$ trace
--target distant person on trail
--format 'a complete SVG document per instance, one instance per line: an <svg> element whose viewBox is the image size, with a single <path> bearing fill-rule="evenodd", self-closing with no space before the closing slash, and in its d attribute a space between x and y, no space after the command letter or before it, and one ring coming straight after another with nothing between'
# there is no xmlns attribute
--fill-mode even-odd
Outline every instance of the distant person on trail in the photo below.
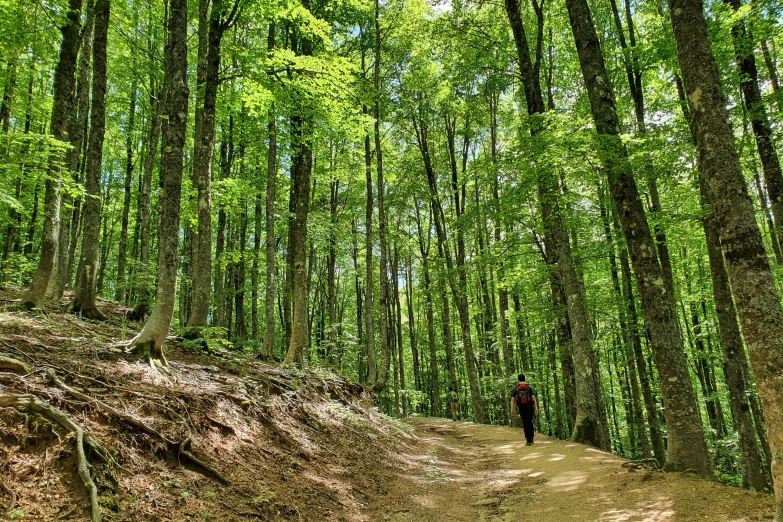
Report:
<svg viewBox="0 0 783 522"><path fill-rule="evenodd" d="M459 403L457 394L452 387L448 387L446 399L450 406L451 415L453 421L461 420L459 413Z"/></svg>
<svg viewBox="0 0 783 522"><path fill-rule="evenodd" d="M533 387L527 382L524 374L518 374L518 383L513 389L511 393L511 401L510 406L512 419L515 414L515 409L518 410L523 424L526 441L528 446L533 445L534 433L533 419L539 415L537 400L537 393Z"/></svg>

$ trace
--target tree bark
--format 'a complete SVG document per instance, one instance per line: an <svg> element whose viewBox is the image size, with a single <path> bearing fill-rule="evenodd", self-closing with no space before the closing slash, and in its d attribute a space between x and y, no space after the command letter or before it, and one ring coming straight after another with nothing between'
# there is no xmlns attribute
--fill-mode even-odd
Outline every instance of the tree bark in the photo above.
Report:
<svg viewBox="0 0 783 522"><path fill-rule="evenodd" d="M107 80L107 48L110 7L109 0L96 0L94 26L92 100L90 119L91 127L86 159L85 200L83 206L83 226L80 268L75 298L70 307L72 313L78 313L89 319L103 320L104 316L96 307L100 223L101 219L101 191L102 157L105 131Z"/></svg>
<svg viewBox="0 0 783 522"><path fill-rule="evenodd" d="M90 108L91 66L95 9L93 0L88 0L81 35L80 55L78 60L76 85L72 102L73 116L68 119L68 136L71 147L66 153L65 160L73 182L80 182L80 172L84 172L86 164L88 123ZM74 197L67 192L62 195L60 211L60 226L58 236L58 262L51 277L48 292L51 298L57 301L61 299L65 289L71 285L79 230L82 196Z"/></svg>
<svg viewBox="0 0 783 522"><path fill-rule="evenodd" d="M268 122L267 126L268 136L266 193L265 212L265 245L266 267L265 306L265 328L262 352L263 356L270 360L273 356L275 339L275 320L274 315L275 293L275 276L276 240L274 226L275 226L277 161L277 135L274 106L267 113ZM275 33L275 25L270 23L268 42L268 50L271 51L274 47Z"/></svg>
<svg viewBox="0 0 783 522"><path fill-rule="evenodd" d="M645 426L637 368L636 360L633 349L632 332L628 325L627 306L624 299L619 277L615 247L615 240L604 201L604 194L603 187L599 184L599 204L606 240L609 247L609 256L611 276L616 299L619 323L622 336L622 343L626 362L628 366L628 379L630 383L630 392L634 417L634 426L643 458L649 458L651 449L649 438ZM637 327L634 323L633 328Z"/></svg>
<svg viewBox="0 0 783 522"><path fill-rule="evenodd" d="M115 300L120 303L124 303L126 294L127 284L125 274L127 262L127 252L128 232L131 196L131 186L133 178L134 166L134 130L137 96L137 90L135 82L131 90L131 96L126 129L126 170L124 184L124 194L118 257L116 290L115 295Z"/></svg>
<svg viewBox="0 0 783 522"><path fill-rule="evenodd" d="M431 379L430 394L430 414L434 417L440 416L439 371L437 357L437 349L435 337L434 315L433 311L432 284L430 275L428 258L430 249L430 242L431 220L429 223L426 231L423 229L419 212L419 204L417 200L415 203L415 212L416 216L419 248L421 253L425 301L425 309L427 324L428 345L430 358L430 375Z"/></svg>
<svg viewBox="0 0 783 522"><path fill-rule="evenodd" d="M144 171L139 191L139 241L140 245L139 254L138 287L136 304L133 310L129 315L129 319L137 321L143 321L149 310L150 290L150 266L151 220L151 202L152 180L161 131L161 122L160 113L162 106L160 99L162 92L153 92L150 96L150 125L147 143L147 154L145 158Z"/></svg>
<svg viewBox="0 0 783 522"><path fill-rule="evenodd" d="M416 333L415 317L413 303L413 260L409 251L406 268L406 285L405 290L407 309L409 333L411 346L412 358L412 364L414 376L414 387L416 391L422 391L421 380L421 373Z"/></svg>
<svg viewBox="0 0 783 522"><path fill-rule="evenodd" d="M377 379L373 386L376 392L380 391L385 387L389 376L390 354L388 334L390 321L388 313L389 287L387 260L388 256L388 249L386 233L386 220L384 194L385 189L384 182L383 160L380 121L380 76L381 54L381 35L379 23L380 14L379 9L379 0L375 0L375 40L373 76L374 90L374 136L377 182L377 191L379 242L379 330L381 353L381 363Z"/></svg>
<svg viewBox="0 0 783 522"><path fill-rule="evenodd" d="M701 2L697 0L670 0L673 30L686 93L692 116L692 132L696 139L700 170L704 177L706 199L713 209L744 338L747 345L766 419L772 458L772 472L777 505L776 522L783 522L783 403L779 400L783 393L783 311L763 243L734 142L733 132L729 124L727 112Z"/></svg>
<svg viewBox="0 0 783 522"><path fill-rule="evenodd" d="M212 209L211 186L213 156L215 147L215 117L220 64L221 43L224 32L232 22L233 14L227 14L226 3L207 0L199 0L199 29L196 103L194 125L194 150L192 180L197 191L198 227L193 246L192 273L192 286L193 296L188 326L207 327L211 302L210 295L212 288Z"/></svg>
<svg viewBox="0 0 783 522"><path fill-rule="evenodd" d="M160 173L161 190L158 235L157 285L155 305L148 320L133 343L134 352L152 363L167 364L163 351L163 344L167 336L174 310L178 273L180 221L180 209L183 163L183 153L187 123L189 93L187 71L187 0L169 0L168 40L165 51L164 88L165 102L161 112L162 130Z"/></svg>
<svg viewBox="0 0 783 522"><path fill-rule="evenodd" d="M296 363L299 367L304 367L304 351L309 345L308 310L307 243L307 224L310 201L311 178L313 158L312 148L313 128L312 116L305 114L292 117L293 152L292 157L293 211L289 249L292 267L292 284L293 310L291 338L283 364ZM311 40L303 38L301 52L303 56L311 56L313 49ZM310 10L310 0L303 0L302 4L305 9Z"/></svg>
<svg viewBox="0 0 783 522"><path fill-rule="evenodd" d="M655 362L662 379L660 385L666 407L665 411L668 431L668 451L665 469L670 470L695 470L699 475L710 476L712 471L702 428L696 415L697 405L678 324L674 298L666 289L663 272L656 256L656 249L628 159L628 153L620 138L621 133L614 97L587 0L567 0L570 23L576 44L583 76L586 85L598 138L598 147L609 181L610 191L620 218L637 278L637 284L647 325L649 329Z"/></svg>
<svg viewBox="0 0 783 522"><path fill-rule="evenodd" d="M365 218L365 231L366 235L365 250L365 292L364 307L365 313L364 322L367 363L367 384L373 387L377 379L377 370L374 323L374 284L372 228L374 200L370 137L368 133L364 140L365 153L366 195ZM363 113L368 114L366 106Z"/></svg>
<svg viewBox="0 0 783 522"><path fill-rule="evenodd" d="M337 306L336 295L337 291L336 270L337 253L336 248L336 236L339 187L339 181L333 180L330 184L330 217L329 248L327 258L327 297L328 319L329 320L328 331L327 359L329 364L333 366L337 363Z"/></svg>
<svg viewBox="0 0 783 522"><path fill-rule="evenodd" d="M563 223L559 202L560 190L557 174L544 167L537 171L539 202L548 244L546 255L555 258L565 294L571 328L573 361L575 370L576 400L576 415L572 431L572 440L589 444L602 449L609 449L610 441L605 438L607 427L601 425L598 396L596 392L596 377L593 372L593 359L592 334L585 304L585 299L581 283L577 276L567 232ZM536 64L532 62L517 0L506 0L506 10L517 47L517 57L525 93L532 137L537 142L534 146L539 148L535 162L540 163L545 137L545 130L542 118L545 108L540 82L540 58L542 51L543 14L538 3L533 3L538 18L539 38L536 50Z"/></svg>
<svg viewBox="0 0 783 522"><path fill-rule="evenodd" d="M44 210L44 224L38 265L35 274L27 292L22 300L25 307L42 309L51 277L58 262L58 247L60 219L61 187L60 177L64 159L63 154L59 151L50 154L48 173L45 183ZM59 28L62 36L59 58L54 74L53 103L49 130L55 139L67 143L68 139L67 118L71 111L76 64L80 41L82 0L69 0L65 24Z"/></svg>
<svg viewBox="0 0 783 522"><path fill-rule="evenodd" d="M772 130L758 83L758 73L753 48L754 44L743 19L739 18L732 27L732 33L736 64L743 96L747 109L755 139L765 184L769 197L771 210L775 221L778 244L783 243L783 176L778 155L773 138ZM723 0L725 4L731 6L735 14L742 8L741 0Z"/></svg>
<svg viewBox="0 0 783 522"><path fill-rule="evenodd" d="M702 219L710 265L713 293L723 356L723 366L732 414L734 428L738 434L741 459L741 471L743 487L763 491L766 484L748 401L749 385L744 376L749 374L748 364L741 336L735 308L721 248L719 232L715 218L707 207L704 182L700 179L700 195L705 214Z"/></svg>

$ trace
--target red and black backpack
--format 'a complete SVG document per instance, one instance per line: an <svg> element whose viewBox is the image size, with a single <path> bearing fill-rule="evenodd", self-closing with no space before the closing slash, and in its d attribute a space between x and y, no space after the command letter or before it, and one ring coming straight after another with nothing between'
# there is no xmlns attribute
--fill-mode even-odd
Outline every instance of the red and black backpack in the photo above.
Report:
<svg viewBox="0 0 783 522"><path fill-rule="evenodd" d="M529 384L524 382L518 384L516 391L516 402L517 406L522 407L527 407L532 404L532 390Z"/></svg>

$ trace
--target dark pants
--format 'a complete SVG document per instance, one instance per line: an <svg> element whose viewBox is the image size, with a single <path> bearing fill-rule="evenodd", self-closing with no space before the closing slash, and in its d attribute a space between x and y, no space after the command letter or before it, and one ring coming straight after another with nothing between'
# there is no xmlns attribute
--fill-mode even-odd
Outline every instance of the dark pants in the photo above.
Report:
<svg viewBox="0 0 783 522"><path fill-rule="evenodd" d="M532 443L534 438L534 408L530 407L520 407L519 412L523 425L525 436L528 443Z"/></svg>

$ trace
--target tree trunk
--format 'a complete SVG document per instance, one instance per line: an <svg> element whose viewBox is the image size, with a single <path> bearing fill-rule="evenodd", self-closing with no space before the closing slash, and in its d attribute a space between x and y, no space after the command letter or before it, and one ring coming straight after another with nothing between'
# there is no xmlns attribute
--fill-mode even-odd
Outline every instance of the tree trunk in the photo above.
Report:
<svg viewBox="0 0 783 522"><path fill-rule="evenodd" d="M419 204L416 200L415 207L419 247L421 253L425 300L425 308L427 323L427 328L428 344L430 359L430 374L431 382L430 391L430 414L434 417L440 416L439 371L437 357L437 348L436 344L432 292L432 284L430 275L428 258L430 249L430 242L431 222L429 223L426 231L423 229L419 212Z"/></svg>
<svg viewBox="0 0 783 522"><path fill-rule="evenodd" d="M83 227L81 257L75 298L70 307L71 312L80 314L88 319L103 320L103 316L96 306L100 222L101 218L101 192L102 158L105 130L107 79L107 47L110 6L109 0L96 0L94 29L93 58L92 102L90 118L91 128L86 159L85 199L83 207Z"/></svg>
<svg viewBox="0 0 783 522"><path fill-rule="evenodd" d="M770 205L776 226L777 239L779 244L783 243L783 176L778 155L773 138L772 130L758 83L758 73L753 48L754 44L746 28L744 18L739 18L732 27L732 33L736 62L742 93L747 109L755 139L765 184L769 195ZM741 0L723 0L725 4L730 5L736 15L742 7Z"/></svg>
<svg viewBox="0 0 783 522"><path fill-rule="evenodd" d="M73 182L80 182L80 171L84 171L86 159L88 121L90 109L90 86L94 20L95 12L93 0L88 0L83 27L81 33L81 50L78 63L75 97L72 102L73 117L69 118L68 127L68 136L71 147L64 157ZM67 192L62 195L58 244L59 259L50 280L50 297L57 301L61 299L65 289L71 286L80 219L81 195L75 199Z"/></svg>
<svg viewBox="0 0 783 522"><path fill-rule="evenodd" d="M761 39L761 46L765 63L775 99L779 112L783 112L783 101L778 93L780 89L780 82L776 65L772 55L769 50L767 39Z"/></svg>
<svg viewBox="0 0 783 522"><path fill-rule="evenodd" d="M38 265L35 274L27 292L22 300L25 307L42 309L51 277L58 262L58 247L60 219L60 200L61 184L60 177L64 160L63 153L50 153L48 173L45 183L44 210L44 224ZM56 140L67 142L67 119L72 110L73 87L75 82L75 70L80 41L82 0L69 0L65 23L59 28L62 36L59 58L54 74L53 93L53 102L50 126L50 132Z"/></svg>
<svg viewBox="0 0 783 522"><path fill-rule="evenodd" d="M310 194L313 157L312 151L313 123L310 115L297 115L292 118L292 184L294 194L292 224L289 248L292 267L292 282L293 312L291 338L283 364L296 363L301 368L304 364L304 351L309 345L308 311L307 250L307 222L310 203ZM305 37L302 41L302 56L312 56L312 42ZM303 0L302 4L305 9L310 10L310 0Z"/></svg>
<svg viewBox="0 0 783 522"><path fill-rule="evenodd" d="M336 259L337 255L336 248L336 237L339 185L339 180L333 180L330 184L330 217L329 248L327 262L327 288L328 316L329 322L328 333L327 360L332 367L337 363L337 309L336 294L337 290L336 275Z"/></svg>
<svg viewBox="0 0 783 522"><path fill-rule="evenodd" d="M276 241L274 228L275 224L276 198L277 146L277 135L274 106L267 113L268 122L267 126L268 134L267 171L265 213L265 245L266 267L265 306L265 328L262 352L263 356L270 360L273 356L275 339L275 323L274 314L275 292L275 271ZM275 26L272 22L269 29L268 48L270 52L274 49L275 41Z"/></svg>
<svg viewBox="0 0 783 522"><path fill-rule="evenodd" d="M125 275L127 260L127 247L131 192L131 186L133 178L134 164L133 150L134 144L134 129L137 95L137 90L135 82L131 90L131 95L126 132L126 173L124 183L124 191L123 208L121 222L121 231L119 245L115 299L118 303L124 303L126 294L127 283Z"/></svg>
<svg viewBox="0 0 783 522"><path fill-rule="evenodd" d="M645 426L637 369L636 359L633 350L632 333L628 326L627 306L624 300L618 273L617 260L615 249L615 239L604 202L604 194L603 187L599 183L599 204L606 240L609 247L609 256L611 276L616 299L619 323L622 336L622 343L626 362L628 366L628 379L630 383L630 392L634 417L634 426L643 458L648 458L650 454L650 442ZM629 432L633 431L629 424Z"/></svg>
<svg viewBox="0 0 783 522"><path fill-rule="evenodd" d="M373 189L370 137L368 133L364 139L365 153L366 193L365 222L366 241L365 246L365 294L364 305L365 315L364 320L367 363L367 384L373 387L377 379L377 371L374 324L374 284L372 227L374 198ZM368 114L366 106L363 113Z"/></svg>
<svg viewBox="0 0 783 522"><path fill-rule="evenodd" d="M702 220L706 240L711 272L713 293L723 355L723 366L732 414L734 428L738 433L741 458L742 487L763 491L766 484L748 401L749 385L744 376L749 373L747 359L741 337L729 281L724 262L717 225L714 216L705 207L705 214ZM700 179L700 187L702 206L706 207L705 184Z"/></svg>
<svg viewBox="0 0 783 522"><path fill-rule="evenodd" d="M198 228L193 246L192 273L192 306L188 326L207 327L211 303L210 294L212 287L212 207L211 188L212 166L215 143L215 121L217 94L219 78L221 43L224 32L231 22L231 14L226 20L226 3L207 0L199 0L199 28L196 101L194 125L194 149L192 178L193 186L197 190Z"/></svg>
<svg viewBox="0 0 783 522"><path fill-rule="evenodd" d="M134 352L152 363L166 364L163 347L173 316L177 283L180 224L180 209L183 163L183 153L187 123L189 93L187 74L187 0L169 0L168 41L165 51L164 88L166 99L161 115L162 135L160 173L160 183L161 187L158 238L157 285L155 305L150 317L134 341Z"/></svg>
<svg viewBox="0 0 783 522"><path fill-rule="evenodd" d="M406 285L405 290L408 320L409 333L411 346L413 371L414 375L414 387L416 391L422 391L421 380L421 373L418 347L416 337L415 317L413 305L413 276L412 278L413 264L412 257L409 251L406 269Z"/></svg>
<svg viewBox="0 0 783 522"><path fill-rule="evenodd" d="M692 128L699 155L699 167L704 178L706 200L713 208L744 338L747 345L766 419L773 462L771 466L777 505L776 522L783 522L783 403L779 400L783 393L783 311L743 175L727 113L701 3L697 0L671 0L672 24L686 92L692 116Z"/></svg>
<svg viewBox="0 0 783 522"><path fill-rule="evenodd" d="M381 363L377 380L373 385L373 389L377 392L381 391L385 386L389 376L390 354L388 335L390 319L388 315L389 287L387 262L388 250L386 231L386 220L384 194L383 160L380 123L380 75L381 53L381 34L379 24L379 0L375 0L375 52L373 81L374 85L374 139L377 177L377 191L379 242L379 331L381 350Z"/></svg>
<svg viewBox="0 0 783 522"><path fill-rule="evenodd" d="M492 168L492 186L494 231L494 241L497 248L501 248L501 230L503 226L499 187L497 159L497 116L500 92L494 89L490 94L490 137ZM515 369L514 365L513 348L509 334L509 323L507 315L509 307L509 298L505 278L505 267L502 259L498 259L498 272L499 286L498 290L499 304L499 312L498 316L501 344L504 360L504 367L506 375L513 375Z"/></svg>
<svg viewBox="0 0 783 522"><path fill-rule="evenodd" d="M576 415L572 430L572 440L589 444L602 449L610 449L609 442L605 437L608 428L601 425L598 397L596 393L596 377L593 372L593 361L592 334L585 304L585 299L581 283L577 276L567 232L563 223L559 206L560 190L557 174L544 167L538 169L538 192L547 243L547 256L555 257L565 294L571 328L573 361L575 369L576 401ZM541 117L545 110L539 75L542 49L543 15L538 4L534 1L534 7L537 14L539 39L536 51L536 64L532 62L517 0L506 0L506 9L516 44L518 62L527 101L528 114L531 118L531 134L534 138L545 139L543 123ZM539 157L544 150L537 150Z"/></svg>
<svg viewBox="0 0 783 522"><path fill-rule="evenodd" d="M697 405L678 324L674 298L666 289L663 272L656 256L656 249L628 159L627 151L620 138L621 133L612 90L587 0L567 0L567 8L599 141L599 152L609 180L610 191L620 218L637 278L637 284L659 374L664 376L660 384L664 400L668 431L668 452L665 468L672 471L691 469L703 476L710 476L712 471L702 428L696 415Z"/></svg>
<svg viewBox="0 0 783 522"><path fill-rule="evenodd" d="M151 221L151 201L152 179L161 131L161 120L160 116L162 107L160 98L164 93L154 91L150 96L150 125L147 143L148 148L144 166L144 173L139 191L140 249L137 301L133 311L128 315L129 319L137 321L143 321L149 310L150 288L150 265Z"/></svg>

